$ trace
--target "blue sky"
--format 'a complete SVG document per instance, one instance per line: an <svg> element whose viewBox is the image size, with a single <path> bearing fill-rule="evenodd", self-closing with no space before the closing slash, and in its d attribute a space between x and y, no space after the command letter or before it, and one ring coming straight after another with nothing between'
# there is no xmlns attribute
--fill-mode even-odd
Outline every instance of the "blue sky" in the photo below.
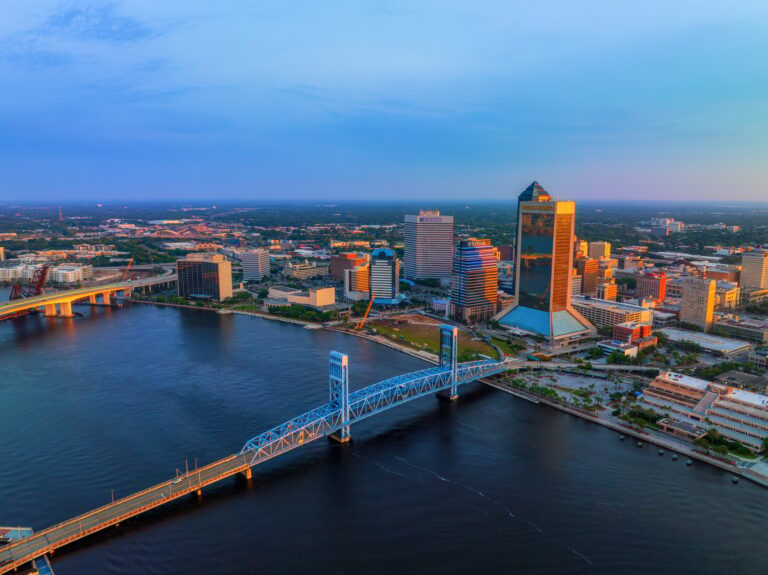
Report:
<svg viewBox="0 0 768 575"><path fill-rule="evenodd" d="M535 178L558 197L578 199L768 200L768 1L668 1L625 2L481 1L254 1L138 0L111 2L42 0L0 0L0 199L250 199L511 199Z"/></svg>

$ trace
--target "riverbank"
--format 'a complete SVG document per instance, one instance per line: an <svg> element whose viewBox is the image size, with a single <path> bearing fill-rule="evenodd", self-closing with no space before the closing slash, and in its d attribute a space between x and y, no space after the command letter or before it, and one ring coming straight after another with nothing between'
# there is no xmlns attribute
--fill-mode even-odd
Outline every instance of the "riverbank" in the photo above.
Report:
<svg viewBox="0 0 768 575"><path fill-rule="evenodd" d="M709 455L700 451L692 444L671 436L650 430L638 430L615 418L606 410L594 413L573 408L545 397L530 394L496 380L484 379L483 383L510 394L535 403L546 405L608 428L630 437L670 450L745 478L762 486L768 487L768 476L748 468L738 466Z"/></svg>
<svg viewBox="0 0 768 575"><path fill-rule="evenodd" d="M533 403L543 404L618 432L678 453L737 475L768 488L768 475L754 471L750 468L740 467L698 451L693 445L670 436L662 435L653 431L635 429L622 422L614 421L611 415L604 411L597 414L574 408L544 397L535 396L505 385L500 381L490 378L478 380L484 384ZM316 323L257 312L238 310L208 308L188 305L136 300L131 301L162 306L211 311L224 314L232 313L257 317L264 319L323 329L361 338L390 348L434 365L439 363L438 356L430 352L414 349L397 343L381 335L371 335L334 326L324 327Z"/></svg>
<svg viewBox="0 0 768 575"><path fill-rule="evenodd" d="M484 384L536 404L543 404L621 433L628 436L662 447L737 475L763 486L768 487L768 475L754 471L752 469L738 466L708 455L696 449L694 445L673 437L665 435L652 431L638 430L631 427L622 422L613 421L611 415L606 411L601 411L596 414L568 406L544 397L530 394L510 386L504 385L501 381L491 378L485 378L478 381ZM372 336L368 334L336 328L325 328L372 341L434 364L438 364L438 357L434 354L416 350L396 343L382 336Z"/></svg>
<svg viewBox="0 0 768 575"><path fill-rule="evenodd" d="M134 303L138 303L147 304L164 307L169 307L194 310L215 312L221 314L235 314L253 316L268 320L276 321L298 325L315 327L317 329L322 329L322 325L317 323L264 313L259 312L222 308L213 308L200 306L141 300L132 300L125 300Z"/></svg>

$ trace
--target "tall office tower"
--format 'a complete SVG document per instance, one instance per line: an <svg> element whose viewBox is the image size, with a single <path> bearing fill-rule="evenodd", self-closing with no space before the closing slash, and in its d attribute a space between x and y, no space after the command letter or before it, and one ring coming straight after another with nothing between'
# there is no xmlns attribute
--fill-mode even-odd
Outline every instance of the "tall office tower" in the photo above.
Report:
<svg viewBox="0 0 768 575"><path fill-rule="evenodd" d="M611 243L604 241L598 241L594 242L590 242L588 246L588 257L598 259L605 258L609 258L611 254Z"/></svg>
<svg viewBox="0 0 768 575"><path fill-rule="evenodd" d="M663 302L666 295L666 276L665 272L648 272L637 276L636 291L636 297L640 300L647 298L653 299L658 302Z"/></svg>
<svg viewBox="0 0 768 575"><path fill-rule="evenodd" d="M597 259L587 258L581 258L575 261L575 268L577 272L582 278L581 294L594 296L596 294L598 273L599 273L599 265Z"/></svg>
<svg viewBox="0 0 768 575"><path fill-rule="evenodd" d="M471 324L490 319L496 312L498 285L497 251L491 244L490 239L480 239L470 238L459 242L454 253L451 298L451 315L454 319Z"/></svg>
<svg viewBox="0 0 768 575"><path fill-rule="evenodd" d="M412 280L421 279L436 279L447 285L451 279L453 251L453 216L441 216L439 210L421 210L419 215L405 215L404 219L405 225L404 237L405 241L405 277Z"/></svg>
<svg viewBox="0 0 768 575"><path fill-rule="evenodd" d="M330 273L336 280L343 281L345 277L345 271L356 267L367 262L368 260L367 256L363 254L351 252L344 252L339 254L335 254L331 256L330 265Z"/></svg>
<svg viewBox="0 0 768 575"><path fill-rule="evenodd" d="M399 292L400 272L400 263L396 256L394 251L390 249L377 249L373 251L370 263L370 292L375 295L374 303L384 305L394 305L400 302Z"/></svg>
<svg viewBox="0 0 768 575"><path fill-rule="evenodd" d="M232 276L231 263L222 254L204 253L190 253L183 259L177 260L178 286L178 295L185 296L208 298L221 301L232 296Z"/></svg>
<svg viewBox="0 0 768 575"><path fill-rule="evenodd" d="M696 325L706 332L709 331L712 326L715 302L716 288L716 281L703 279L691 278L686 281L683 285L682 294L682 304L680 312L680 321L690 323Z"/></svg>
<svg viewBox="0 0 768 575"><path fill-rule="evenodd" d="M571 282L573 262L573 241L575 217L575 203L570 201L555 201L537 182L533 183L520 194L518 202L517 249L515 269L516 277L516 296L515 307L498 315L498 321L503 325L547 337L553 347L568 340L595 333L594 327L571 306Z"/></svg>
<svg viewBox="0 0 768 575"><path fill-rule="evenodd" d="M257 248L241 253L243 276L243 281L261 281L264 277L269 275L270 271L270 265L269 250L262 248Z"/></svg>
<svg viewBox="0 0 768 575"><path fill-rule="evenodd" d="M743 288L750 290L760 290L768 288L768 250L756 250L749 252L742 253L742 267L739 285Z"/></svg>
<svg viewBox="0 0 768 575"><path fill-rule="evenodd" d="M344 295L346 299L353 301L367 300L370 299L370 265L367 261L351 269L344 270Z"/></svg>
<svg viewBox="0 0 768 575"><path fill-rule="evenodd" d="M584 240L580 240L574 235L574 260L581 258L586 258L588 255L588 243Z"/></svg>

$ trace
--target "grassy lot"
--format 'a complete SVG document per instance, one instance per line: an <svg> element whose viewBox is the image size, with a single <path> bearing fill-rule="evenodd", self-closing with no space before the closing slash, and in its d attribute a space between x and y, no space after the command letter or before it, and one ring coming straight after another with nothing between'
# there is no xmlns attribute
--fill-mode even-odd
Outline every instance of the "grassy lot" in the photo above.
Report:
<svg viewBox="0 0 768 575"><path fill-rule="evenodd" d="M439 325L408 324L404 323L394 325L389 323L375 322L368 324L371 328L397 342L411 347L430 351L437 354L439 342ZM480 354L495 358L496 354L493 348L484 342L472 340L470 333L459 330L459 360L469 360Z"/></svg>
<svg viewBox="0 0 768 575"><path fill-rule="evenodd" d="M525 344L513 340L513 344L511 345L504 340L497 338L492 338L492 342L500 348L505 355L515 356L523 349L525 349Z"/></svg>

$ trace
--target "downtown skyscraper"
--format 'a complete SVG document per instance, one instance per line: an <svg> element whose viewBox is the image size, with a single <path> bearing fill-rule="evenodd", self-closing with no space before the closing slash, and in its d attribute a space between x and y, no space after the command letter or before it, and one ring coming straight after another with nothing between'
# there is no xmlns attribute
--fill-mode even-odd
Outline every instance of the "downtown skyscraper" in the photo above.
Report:
<svg viewBox="0 0 768 575"><path fill-rule="evenodd" d="M453 262L453 270L451 300L451 316L455 319L470 324L489 319L495 314L498 298L498 252L491 244L490 239L480 239L470 238L461 242L456 246Z"/></svg>
<svg viewBox="0 0 768 575"><path fill-rule="evenodd" d="M436 279L446 286L451 280L453 252L453 216L441 216L439 210L420 210L419 215L405 215L404 219L405 227L404 231L405 247L404 261L405 267L405 277L412 280L427 279Z"/></svg>
<svg viewBox="0 0 768 575"><path fill-rule="evenodd" d="M575 221L575 203L571 201L555 201L537 182L533 182L518 198L517 247L515 262L515 302L511 310L500 313L497 319L501 325L542 336L548 339L552 347L595 332L594 327L571 306L571 282L573 262L573 241Z"/></svg>

